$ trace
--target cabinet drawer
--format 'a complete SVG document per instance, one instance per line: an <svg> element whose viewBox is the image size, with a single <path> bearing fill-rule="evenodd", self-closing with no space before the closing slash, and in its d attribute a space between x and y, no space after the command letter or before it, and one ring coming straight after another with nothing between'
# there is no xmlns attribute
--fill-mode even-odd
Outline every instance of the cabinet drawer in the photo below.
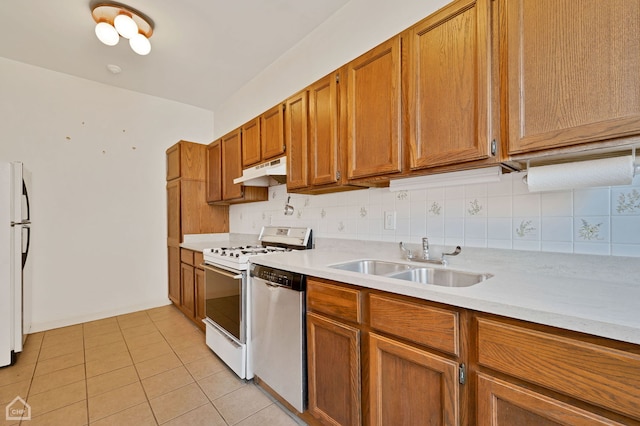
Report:
<svg viewBox="0 0 640 426"><path fill-rule="evenodd" d="M340 286L318 281L313 279L308 279L307 284L307 309L312 311L324 313L334 317L356 323L360 323L362 319L361 298L361 291L354 289Z"/></svg>
<svg viewBox="0 0 640 426"><path fill-rule="evenodd" d="M376 294L369 294L369 322L372 328L381 331L454 355L459 355L459 317L457 312Z"/></svg>
<svg viewBox="0 0 640 426"><path fill-rule="evenodd" d="M478 350L479 364L608 409L640 419L640 355L542 331L534 330L485 318L478 318Z"/></svg>
<svg viewBox="0 0 640 426"><path fill-rule="evenodd" d="M191 250L185 249L181 249L180 252L181 262L184 263L194 266L194 252Z"/></svg>
<svg viewBox="0 0 640 426"><path fill-rule="evenodd" d="M201 265L204 263L203 257L203 253L200 251L196 251L198 252L194 252L194 263L193 265L198 268L202 269Z"/></svg>

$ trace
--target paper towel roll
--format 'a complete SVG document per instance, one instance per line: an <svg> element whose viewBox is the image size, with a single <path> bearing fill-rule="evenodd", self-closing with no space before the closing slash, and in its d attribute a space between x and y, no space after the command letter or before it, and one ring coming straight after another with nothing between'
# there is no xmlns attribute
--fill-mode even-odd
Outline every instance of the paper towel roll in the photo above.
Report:
<svg viewBox="0 0 640 426"><path fill-rule="evenodd" d="M529 168L527 178L528 190L532 192L563 190L578 188L624 185L631 184L634 176L634 156L624 156L611 158L545 166Z"/></svg>

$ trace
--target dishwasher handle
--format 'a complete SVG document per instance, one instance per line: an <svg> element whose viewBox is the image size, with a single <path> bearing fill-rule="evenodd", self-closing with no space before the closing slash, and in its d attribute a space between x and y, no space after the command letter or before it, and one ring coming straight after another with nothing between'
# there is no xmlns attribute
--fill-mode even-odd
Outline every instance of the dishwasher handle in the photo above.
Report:
<svg viewBox="0 0 640 426"><path fill-rule="evenodd" d="M271 282L270 281L262 280L265 284L267 286L272 288L276 288L283 287L279 285Z"/></svg>

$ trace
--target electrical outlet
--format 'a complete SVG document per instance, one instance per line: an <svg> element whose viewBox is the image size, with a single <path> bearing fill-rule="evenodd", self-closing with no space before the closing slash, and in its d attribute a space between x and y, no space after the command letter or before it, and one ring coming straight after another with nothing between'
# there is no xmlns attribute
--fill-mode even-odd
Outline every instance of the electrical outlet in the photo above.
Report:
<svg viewBox="0 0 640 426"><path fill-rule="evenodd" d="M388 211L390 212L385 211L384 214L384 229L387 230L395 230L396 228L396 212L394 211Z"/></svg>

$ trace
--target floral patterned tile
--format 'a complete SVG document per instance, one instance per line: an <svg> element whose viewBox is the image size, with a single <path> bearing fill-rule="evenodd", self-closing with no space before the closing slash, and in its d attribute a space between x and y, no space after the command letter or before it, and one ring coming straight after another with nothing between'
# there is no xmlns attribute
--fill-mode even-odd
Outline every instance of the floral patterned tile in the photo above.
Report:
<svg viewBox="0 0 640 426"><path fill-rule="evenodd" d="M609 242L610 238L610 233L609 218L600 216L592 216L588 217L574 217L574 241L579 242L587 242L602 243Z"/></svg>
<svg viewBox="0 0 640 426"><path fill-rule="evenodd" d="M540 233L540 226L539 219L535 218L514 218L513 222L514 230L513 236L515 240L538 240Z"/></svg>
<svg viewBox="0 0 640 426"><path fill-rule="evenodd" d="M640 214L640 190L636 188L627 188L625 189L612 189L612 213L623 215Z"/></svg>

